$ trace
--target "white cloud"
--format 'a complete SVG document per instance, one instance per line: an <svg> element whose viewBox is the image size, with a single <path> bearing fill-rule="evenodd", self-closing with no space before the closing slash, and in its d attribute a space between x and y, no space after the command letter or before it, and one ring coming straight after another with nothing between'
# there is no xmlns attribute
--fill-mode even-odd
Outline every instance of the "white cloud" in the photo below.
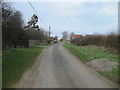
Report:
<svg viewBox="0 0 120 90"><path fill-rule="evenodd" d="M117 13L116 6L114 6L114 4L110 3L112 4L106 3L101 3L101 7L97 6L86 6L86 3L54 3L52 7L53 8L49 10L47 7L48 10L46 12L50 11L51 17L52 16L54 16L52 20L48 20L52 27L52 31L53 33L51 34L56 35L60 35L61 33L61 32L65 31L78 33L83 34L98 32L99 33L105 33L109 32L111 28L113 28L117 27L116 23L114 26L115 20L112 20L111 17L106 18L106 15L111 15L116 16L112 18L115 19L117 15L114 14ZM105 21L107 23L103 24L102 22L105 22L103 21L101 21L99 17L99 16L103 17ZM88 15L92 15L93 19L90 19L91 16ZM79 17L79 21L78 18L76 18L77 14ZM109 19L108 24L106 21ZM93 21L95 21L95 25L94 23ZM52 10L54 11L51 12L51 10ZM84 17L85 19L81 18ZM87 4L92 4L90 3L89 3ZM83 21L80 20L82 19ZM100 24L99 21L101 22ZM98 22L96 22L97 20ZM107 11L108 10L110 11ZM97 13L98 12L100 13ZM81 15L83 16L80 16ZM87 15L89 16L86 16Z"/></svg>
<svg viewBox="0 0 120 90"><path fill-rule="evenodd" d="M81 7L81 4L79 3L74 2L76 3L71 3L63 2L65 3L61 2L63 3L55 3L53 9L54 7L54 12L58 12L56 13L62 16L66 16L64 17L69 16L71 16L76 15L80 13L78 9Z"/></svg>
<svg viewBox="0 0 120 90"><path fill-rule="evenodd" d="M117 27L116 23L115 26L114 23L118 21L116 21L117 11L117 6L113 6L116 4L102 3L80 3L76 2L72 3L64 2L58 3L52 2L54 3L32 3L32 4L37 11L38 13L46 24L49 25L51 25L51 29L52 33L51 35L56 35L61 36L61 33L64 31L79 33L84 34L96 32L101 33L109 32L109 30L113 27ZM30 4L26 3L28 4L23 3L25 4L20 3L22 4L14 4L22 11L25 17L26 18L30 18L33 13L31 8L29 5L27 9L26 7ZM39 19L39 22L41 27L44 26L41 22ZM111 18L111 16L109 17L106 15L108 15L116 16ZM48 30L48 29L49 28L45 29ZM105 17L107 16L107 18ZM112 22L113 24L111 24Z"/></svg>
<svg viewBox="0 0 120 90"><path fill-rule="evenodd" d="M102 8L101 7L100 13L108 15L114 15L118 14L118 9L117 2L115 6L114 4L114 6L110 4Z"/></svg>

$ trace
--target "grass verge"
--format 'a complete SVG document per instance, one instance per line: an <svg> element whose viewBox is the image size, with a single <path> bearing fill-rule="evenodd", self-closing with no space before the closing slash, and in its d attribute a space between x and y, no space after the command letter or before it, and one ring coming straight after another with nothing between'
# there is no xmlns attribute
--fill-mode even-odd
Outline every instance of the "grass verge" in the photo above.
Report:
<svg viewBox="0 0 120 90"><path fill-rule="evenodd" d="M67 49L68 47L68 50L81 60L86 63L87 62L91 61L92 60L103 58L111 61L118 62L118 58L119 56L118 55L110 54L110 53L95 47L94 49L92 45L92 47L91 49L89 45L89 49L88 46L77 46L72 44L66 43L64 45ZM118 75L118 69L114 69L110 71L98 71L99 73L107 78L112 81L116 83L118 83L118 78L119 80Z"/></svg>
<svg viewBox="0 0 120 90"><path fill-rule="evenodd" d="M43 49L44 48L33 47L31 48L14 48L9 51L5 52L3 52L2 63L2 86L3 88L10 87L14 84L21 78L22 74L34 64L37 59L38 55L40 54Z"/></svg>
<svg viewBox="0 0 120 90"><path fill-rule="evenodd" d="M91 48L87 48L87 46L77 46L72 44L66 43L63 45L67 48L69 48L67 49L71 52L81 60L84 62L89 62L89 61L101 58L103 58L113 61L118 62L118 55L114 55L109 53L102 50Z"/></svg>
<svg viewBox="0 0 120 90"><path fill-rule="evenodd" d="M110 71L98 71L99 73L105 77L106 77L112 81L116 83L118 83L118 78L119 80L118 75L118 69L114 68L116 69L114 69Z"/></svg>

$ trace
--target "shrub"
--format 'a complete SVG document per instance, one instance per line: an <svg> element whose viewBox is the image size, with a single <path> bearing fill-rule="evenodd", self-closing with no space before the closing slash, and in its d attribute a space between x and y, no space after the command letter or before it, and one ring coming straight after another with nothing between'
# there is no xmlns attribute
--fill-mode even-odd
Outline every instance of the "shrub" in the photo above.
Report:
<svg viewBox="0 0 120 90"><path fill-rule="evenodd" d="M107 48L113 48L117 50L118 50L120 46L120 42L119 41L120 35L113 33L106 35L87 35L83 37L73 39L72 41L71 39L71 43L72 43L79 46L80 44L80 46L91 45L103 46Z"/></svg>

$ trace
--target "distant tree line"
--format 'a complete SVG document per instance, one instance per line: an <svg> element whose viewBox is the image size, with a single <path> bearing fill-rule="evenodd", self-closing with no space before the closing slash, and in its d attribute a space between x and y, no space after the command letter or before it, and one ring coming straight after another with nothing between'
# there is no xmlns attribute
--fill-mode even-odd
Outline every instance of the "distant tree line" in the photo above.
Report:
<svg viewBox="0 0 120 90"><path fill-rule="evenodd" d="M96 35L98 34L94 35L87 35L83 37L72 39L71 42L72 43L79 46L92 45L103 46L107 48L113 48L117 50L119 50L120 49L120 45L119 38L120 40L120 35L115 33L110 33L112 34L104 35L98 35L100 34Z"/></svg>
<svg viewBox="0 0 120 90"><path fill-rule="evenodd" d="M3 50L5 50L11 48L16 47L16 42L19 41L23 41L28 42L29 39L34 40L38 40L42 42L43 41L47 39L47 35L45 34L43 28L42 30L40 29L35 30L37 29L30 27L29 27L25 29L24 27L25 25L24 26L24 21L23 21L21 13L17 10L13 9L9 3L3 2L2 3L2 46ZM37 28L39 28L38 26Z"/></svg>

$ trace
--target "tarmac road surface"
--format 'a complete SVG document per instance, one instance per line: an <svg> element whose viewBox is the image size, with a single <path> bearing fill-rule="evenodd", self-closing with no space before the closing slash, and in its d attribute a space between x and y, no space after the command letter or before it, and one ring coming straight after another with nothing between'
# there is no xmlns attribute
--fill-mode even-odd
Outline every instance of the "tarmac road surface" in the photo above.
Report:
<svg viewBox="0 0 120 90"><path fill-rule="evenodd" d="M31 88L112 88L112 84L107 80L100 75L95 71L92 69L88 67L79 60L73 55L64 47L63 47L61 43L57 43L59 44L50 45L52 46L47 47L42 56L38 62L39 63L37 67L33 70L36 71L37 71L37 73L35 77L28 83L26 83L30 85L26 86L26 87Z"/></svg>

